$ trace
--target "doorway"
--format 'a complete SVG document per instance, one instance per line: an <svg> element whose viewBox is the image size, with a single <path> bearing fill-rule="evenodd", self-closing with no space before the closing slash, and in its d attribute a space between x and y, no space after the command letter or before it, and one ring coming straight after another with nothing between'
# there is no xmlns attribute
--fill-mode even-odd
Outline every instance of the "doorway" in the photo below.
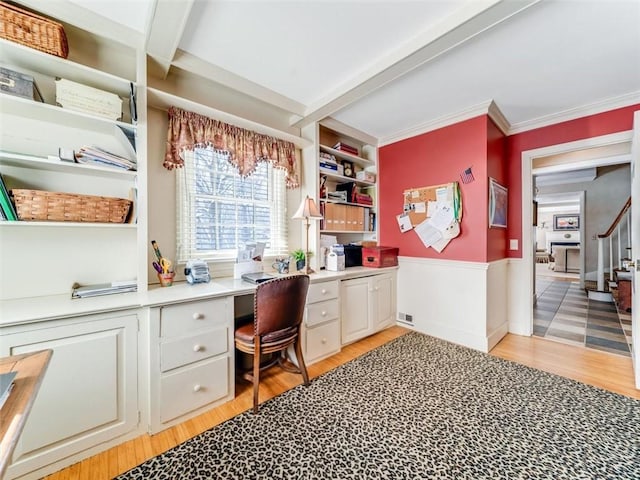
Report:
<svg viewBox="0 0 640 480"><path fill-rule="evenodd" d="M605 136L523 152L522 167L523 274L529 281L528 308L525 318L529 318L529 324L525 330L531 335L541 336L571 344L580 344L613 353L630 352L624 333L619 326L615 304L603 305L592 303L584 291L585 280L590 272L585 257L585 244L594 239L584 237L585 193L581 192L577 213L582 221L579 228L579 237L566 239L576 242L580 252L578 275L556 275L544 270L545 268L555 272L553 247L549 244L555 241L554 233L544 240L544 248L537 227L529 227L533 222L533 202L539 193L534 182L542 164L544 173L579 175L579 171L624 163L630 163L630 132ZM620 350L612 349L611 329L615 322L622 336L618 337ZM549 265L541 264L536 261L542 248L550 254ZM553 222L555 218L544 220L539 202L537 208L539 221ZM618 153L602 157L602 149L609 148ZM557 188L556 193L571 191L565 186ZM545 273L546 281L540 281L541 276L535 272ZM545 227L553 233L552 225L547 223ZM590 230L591 237L599 226ZM601 334L603 338L599 339L592 333ZM560 270L566 270L566 257L565 264ZM561 254L568 253L565 247ZM607 319L611 320L612 324L606 324ZM554 318L559 321L553 323Z"/></svg>

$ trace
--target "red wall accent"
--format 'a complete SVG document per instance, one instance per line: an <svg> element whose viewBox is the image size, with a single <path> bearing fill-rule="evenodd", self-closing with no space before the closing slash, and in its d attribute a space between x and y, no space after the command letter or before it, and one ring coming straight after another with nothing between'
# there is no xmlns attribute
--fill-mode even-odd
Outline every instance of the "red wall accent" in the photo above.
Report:
<svg viewBox="0 0 640 480"><path fill-rule="evenodd" d="M399 254L403 256L482 262L487 261L488 190L487 167L487 116L478 117L379 148L379 245L399 247ZM463 212L460 236L452 240L441 253L425 247L413 230L403 233L399 230L395 216L403 212L403 190L452 182L460 182ZM461 184L460 172L473 165L474 183Z"/></svg>
<svg viewBox="0 0 640 480"><path fill-rule="evenodd" d="M635 105L548 126L507 137L508 187L508 239L519 239L519 250L507 252L509 257L522 258L522 220L521 216L522 206L522 152L533 149L580 140L630 130L633 126L633 112L640 109L640 104Z"/></svg>
<svg viewBox="0 0 640 480"><path fill-rule="evenodd" d="M487 125L487 175L495 180L502 185L508 187L509 183L506 166L506 136L487 115L486 119ZM488 228L488 185L487 188L487 201L485 217L488 230L487 239L487 249L486 254L488 262L506 258L508 255L507 249L508 241L507 234L508 230L504 228ZM512 207L509 201L507 209L508 214ZM509 219L506 224L509 226Z"/></svg>

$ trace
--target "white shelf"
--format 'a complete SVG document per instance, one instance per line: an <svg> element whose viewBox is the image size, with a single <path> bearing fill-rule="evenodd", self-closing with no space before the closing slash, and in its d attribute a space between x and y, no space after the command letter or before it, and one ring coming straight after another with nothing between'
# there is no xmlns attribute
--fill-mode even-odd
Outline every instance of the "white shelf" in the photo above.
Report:
<svg viewBox="0 0 640 480"><path fill-rule="evenodd" d="M377 185L372 182L368 182L360 180L350 177L334 174L329 173L321 170L319 173L320 176L326 176L329 178L337 180L341 183L350 182L355 182L359 186L364 186L369 187Z"/></svg>
<svg viewBox="0 0 640 480"><path fill-rule="evenodd" d="M103 223L81 222L58 222L36 221L0 221L0 228L5 227L30 228L49 228L53 227L62 228L88 228L129 229L136 229L138 224L128 223Z"/></svg>
<svg viewBox="0 0 640 480"><path fill-rule="evenodd" d="M344 160L350 161L362 167L363 168L374 167L376 162L354 155L338 150L332 148L325 145L320 144L319 146L321 151L331 154L335 156Z"/></svg>
<svg viewBox="0 0 640 480"><path fill-rule="evenodd" d="M0 38L0 50L2 54L2 62L9 68L13 66L18 69L26 69L52 77L59 77L74 81L85 85L115 93L122 97L129 98L131 80L115 76L111 74L46 53Z"/></svg>
<svg viewBox="0 0 640 480"><path fill-rule="evenodd" d="M202 115L243 128L249 129L265 135L273 136L292 143L302 149L310 146L311 142L303 138L256 122L250 121L226 112L160 90L149 87L147 90L147 99L148 105L166 110L170 107L173 106Z"/></svg>
<svg viewBox="0 0 640 480"><path fill-rule="evenodd" d="M320 233L343 233L364 234L373 234L377 233L375 231L363 230L320 230Z"/></svg>
<svg viewBox="0 0 640 480"><path fill-rule="evenodd" d="M71 127L101 131L99 130L108 131L117 126L131 132L135 132L136 126L129 123L112 120L87 113L70 110L55 106L8 94L0 94L0 109L5 114L37 119L43 121Z"/></svg>
<svg viewBox="0 0 640 480"><path fill-rule="evenodd" d="M28 168L55 172L81 174L97 177L119 178L131 181L135 181L137 175L136 171L125 170L106 167L84 165L41 157L0 151L0 164L23 168Z"/></svg>
<svg viewBox="0 0 640 480"><path fill-rule="evenodd" d="M321 202L339 204L355 206L374 209L375 207L374 205L362 204L358 203L346 202L343 201L324 198L323 198L319 200Z"/></svg>

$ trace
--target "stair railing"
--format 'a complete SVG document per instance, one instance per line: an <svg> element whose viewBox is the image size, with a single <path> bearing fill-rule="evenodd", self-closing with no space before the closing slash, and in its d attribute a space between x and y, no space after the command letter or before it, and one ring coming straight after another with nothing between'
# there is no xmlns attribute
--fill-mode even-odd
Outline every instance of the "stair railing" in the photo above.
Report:
<svg viewBox="0 0 640 480"><path fill-rule="evenodd" d="M627 245L630 245L631 225L630 211L631 203L631 196L629 198L611 225L605 233L597 235L598 241L597 278L597 291L604 291L604 281L605 277L604 266L604 261L605 239L608 239L609 259L609 280L613 281L614 263L614 249L613 240L615 235L617 242L617 265L619 269L622 268L622 260L623 258L621 241L621 226L626 219Z"/></svg>

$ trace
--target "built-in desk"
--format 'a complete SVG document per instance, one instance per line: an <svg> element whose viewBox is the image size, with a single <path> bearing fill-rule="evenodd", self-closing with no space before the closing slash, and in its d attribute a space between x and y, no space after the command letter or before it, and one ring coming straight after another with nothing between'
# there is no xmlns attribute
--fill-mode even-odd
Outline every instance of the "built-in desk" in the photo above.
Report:
<svg viewBox="0 0 640 480"><path fill-rule="evenodd" d="M19 439L34 402L53 351L49 349L33 353L0 358L0 373L17 372L13 387L1 410L2 420L0 424L0 478L4 477L5 472Z"/></svg>

